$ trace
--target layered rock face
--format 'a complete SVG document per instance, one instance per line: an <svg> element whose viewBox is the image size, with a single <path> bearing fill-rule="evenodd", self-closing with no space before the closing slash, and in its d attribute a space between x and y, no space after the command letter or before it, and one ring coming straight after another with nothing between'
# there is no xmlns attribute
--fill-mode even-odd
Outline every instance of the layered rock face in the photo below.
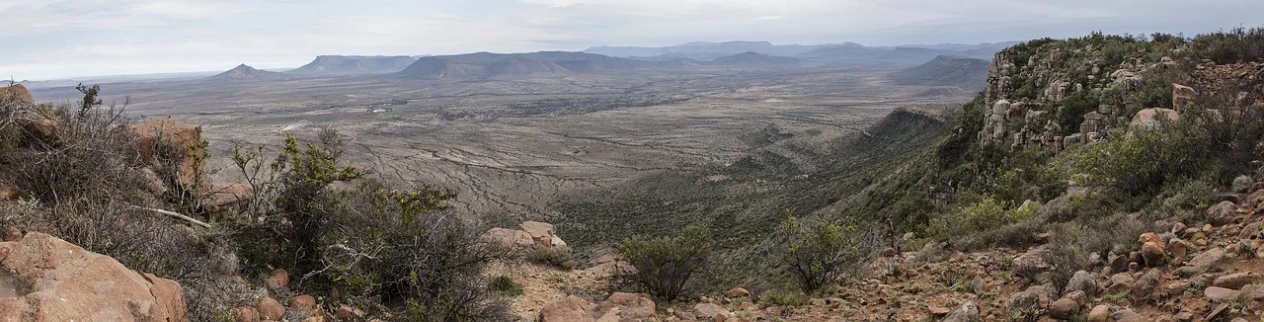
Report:
<svg viewBox="0 0 1264 322"><path fill-rule="evenodd" d="M0 242L0 321L161 321L166 322L187 321L187 309L180 285L174 281L132 271L110 257L90 252L70 243L42 233L28 233L18 241Z"/></svg>

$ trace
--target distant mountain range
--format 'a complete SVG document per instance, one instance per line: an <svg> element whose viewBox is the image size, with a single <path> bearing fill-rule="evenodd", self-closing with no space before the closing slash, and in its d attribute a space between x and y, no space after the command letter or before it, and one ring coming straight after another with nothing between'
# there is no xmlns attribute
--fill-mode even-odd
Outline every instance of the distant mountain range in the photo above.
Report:
<svg viewBox="0 0 1264 322"><path fill-rule="evenodd" d="M293 78L292 76L283 73L261 70L252 67L245 64L241 64L232 69L222 73L206 78L206 80L223 81L258 80L281 80Z"/></svg>
<svg viewBox="0 0 1264 322"><path fill-rule="evenodd" d="M887 47L873 47L852 43L812 45L777 45L764 41L735 41L731 42L696 42L673 46L661 47L619 47L603 46L587 48L584 52L619 57L635 57L639 58L658 57L670 57L700 59L705 60L748 52L760 53L764 55L857 61L907 62L920 63L941 55L951 55L975 58L988 59L996 52L1012 45L1017 42L973 44L975 45L959 44L918 45Z"/></svg>
<svg viewBox="0 0 1264 322"><path fill-rule="evenodd" d="M916 67L911 68L892 73L890 77L896 85L950 86L957 86L965 89L978 90L985 87L989 68L989 61L980 59L956 56L938 56L932 60Z"/></svg>
<svg viewBox="0 0 1264 322"><path fill-rule="evenodd" d="M741 66L781 65L799 63L799 58L779 57L750 52L720 57L710 61L702 61L686 58L633 59L578 52L544 52L509 54L501 54L481 52L472 54L423 57L396 75L408 78L423 78L454 79L536 74L597 73L643 68L667 68L706 65Z"/></svg>
<svg viewBox="0 0 1264 322"><path fill-rule="evenodd" d="M301 74L382 74L399 72L413 63L417 58L406 56L352 56L330 55L321 55L311 62L294 70L288 71L288 73Z"/></svg>

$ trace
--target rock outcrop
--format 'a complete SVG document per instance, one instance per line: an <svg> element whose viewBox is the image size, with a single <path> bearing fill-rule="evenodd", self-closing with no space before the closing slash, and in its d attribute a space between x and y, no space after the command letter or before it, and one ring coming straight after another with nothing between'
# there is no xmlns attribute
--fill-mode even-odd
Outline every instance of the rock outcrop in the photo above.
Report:
<svg viewBox="0 0 1264 322"><path fill-rule="evenodd" d="M26 234L20 241L0 243L0 321L161 321L166 322L187 321L187 308L179 284L174 281L132 271L110 257L94 253L49 235L34 232Z"/></svg>
<svg viewBox="0 0 1264 322"><path fill-rule="evenodd" d="M151 120L132 127L137 136L137 143L143 157L149 162L153 163L170 162L175 164L155 164L159 167L173 167L178 175L179 182L187 189L191 191L203 191L201 180L203 178L205 149L201 136L201 126L181 123L165 120Z"/></svg>

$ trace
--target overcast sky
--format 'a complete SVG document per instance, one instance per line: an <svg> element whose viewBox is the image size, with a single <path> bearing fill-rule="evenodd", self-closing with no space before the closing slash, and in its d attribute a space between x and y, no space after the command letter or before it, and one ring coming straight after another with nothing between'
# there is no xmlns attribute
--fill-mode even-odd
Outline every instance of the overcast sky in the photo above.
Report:
<svg viewBox="0 0 1264 322"><path fill-rule="evenodd" d="M1189 35L1242 26L1264 26L1264 1L1258 0L673 0L121 0L0 0L0 73L6 78L41 80L80 76L226 70L242 62L260 68L298 67L320 54L402 55L466 53L478 51L515 52L546 50L578 50L597 45L663 46L695 41L767 40L777 44L814 44L852 41L868 45L989 42L1083 35L1095 30L1116 33L1183 32Z"/></svg>

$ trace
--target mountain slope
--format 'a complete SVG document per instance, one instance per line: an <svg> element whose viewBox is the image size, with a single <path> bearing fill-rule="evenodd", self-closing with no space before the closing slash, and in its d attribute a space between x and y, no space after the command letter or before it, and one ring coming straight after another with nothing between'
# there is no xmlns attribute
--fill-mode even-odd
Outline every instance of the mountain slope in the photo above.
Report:
<svg viewBox="0 0 1264 322"><path fill-rule="evenodd" d="M281 73L256 69L245 64L242 64L232 69L216 75L206 78L207 80L226 81L281 80L292 78L291 76Z"/></svg>
<svg viewBox="0 0 1264 322"><path fill-rule="evenodd" d="M988 69L988 61L971 58L955 56L939 56L934 59L919 66L892 73L890 77L895 84L902 85L941 86L955 86L976 91L981 89L986 85Z"/></svg>
<svg viewBox="0 0 1264 322"><path fill-rule="evenodd" d="M322 55L317 57L312 62L288 72L299 74L383 74L399 72L417 60L409 56L356 56Z"/></svg>
<svg viewBox="0 0 1264 322"><path fill-rule="evenodd" d="M746 53L720 57L705 63L711 65L742 66L786 65L800 63L799 59L787 57L771 56L753 52L744 52Z"/></svg>
<svg viewBox="0 0 1264 322"><path fill-rule="evenodd" d="M618 58L594 54L574 52L545 52L510 54L498 54L482 52L460 55L423 57L395 75L407 78L437 78L444 79L477 78L518 75L545 74L593 73L662 66L682 66L687 64L680 61L649 61Z"/></svg>

